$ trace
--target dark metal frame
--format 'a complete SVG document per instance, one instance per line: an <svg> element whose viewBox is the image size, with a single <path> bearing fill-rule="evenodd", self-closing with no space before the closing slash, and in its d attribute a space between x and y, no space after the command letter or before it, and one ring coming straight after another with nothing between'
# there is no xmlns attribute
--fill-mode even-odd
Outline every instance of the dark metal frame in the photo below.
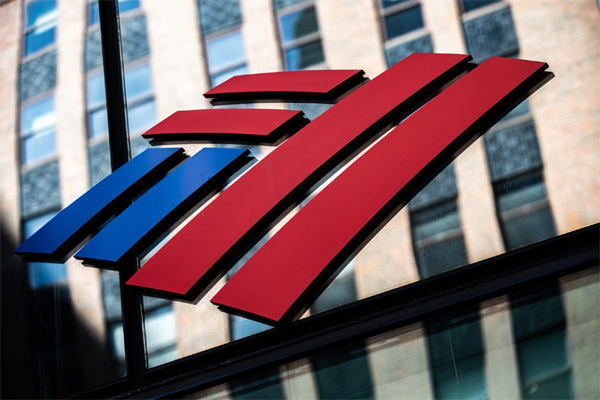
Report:
<svg viewBox="0 0 600 400"><path fill-rule="evenodd" d="M127 377L74 396L78 398L123 397L144 398L158 398L178 396L194 392L271 367L309 356L439 314L495 297L528 286L587 268L597 267L599 260L599 224L588 227L410 284L363 300L199 353L152 369L148 369L144 344L142 301L136 290L123 284L137 268L136 260L131 260L126 270L120 272L127 369ZM116 0L99 2L101 23L112 168L116 169L129 159L124 87L120 48L119 25Z"/></svg>

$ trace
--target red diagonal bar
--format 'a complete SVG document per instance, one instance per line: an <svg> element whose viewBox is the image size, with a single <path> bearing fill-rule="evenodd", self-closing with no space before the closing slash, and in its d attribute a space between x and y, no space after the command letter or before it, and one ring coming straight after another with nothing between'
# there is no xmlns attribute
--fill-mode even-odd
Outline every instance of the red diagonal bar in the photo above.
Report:
<svg viewBox="0 0 600 400"><path fill-rule="evenodd" d="M271 143L279 139L282 135L300 127L307 121L301 111L270 109L212 109L208 110L192 110L176 112L156 125L145 133L142 137L154 139L162 142L200 140L212 140L222 142L256 141L263 143Z"/></svg>
<svg viewBox="0 0 600 400"><path fill-rule="evenodd" d="M233 102L246 102L260 100L274 100L289 101L296 100L328 102L334 102L342 95L366 80L363 70L308 70L306 71L293 71L254 74L235 76L205 93L204 96L210 99L213 104Z"/></svg>
<svg viewBox="0 0 600 400"><path fill-rule="evenodd" d="M341 255L347 256L368 233L365 229L374 227L371 221L380 220L398 205L406 203L414 191L416 181L423 182L423 174L450 162L466 144L479 134L485 123L506 108L508 99L514 101L540 82L547 67L544 63L510 59L491 58L432 100L381 140L332 182L300 211L251 258L215 296L211 301L226 309L276 324L294 318L300 313L311 290L318 289L341 263Z"/></svg>
<svg viewBox="0 0 600 400"><path fill-rule="evenodd" d="M247 243L271 223L292 203L296 196L320 179L335 165L375 134L385 128L400 115L407 115L419 101L466 68L470 57L463 55L416 54L407 58L357 90L302 129L254 166L204 209L148 261L127 283L190 301L207 288Z"/></svg>

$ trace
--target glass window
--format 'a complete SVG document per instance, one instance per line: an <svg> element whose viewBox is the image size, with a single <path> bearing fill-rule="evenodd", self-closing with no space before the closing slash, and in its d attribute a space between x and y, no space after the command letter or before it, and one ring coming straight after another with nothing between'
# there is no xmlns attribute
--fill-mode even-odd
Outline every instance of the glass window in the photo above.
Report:
<svg viewBox="0 0 600 400"><path fill-rule="evenodd" d="M56 154L55 137L55 133L56 115L54 109L54 96L51 96L23 108L21 114L22 157L23 165L30 165Z"/></svg>
<svg viewBox="0 0 600 400"><path fill-rule="evenodd" d="M410 215L415 253L420 272L423 278L438 274L468 263L467 255L459 217L456 199L415 211L411 211Z"/></svg>
<svg viewBox="0 0 600 400"><path fill-rule="evenodd" d="M304 37L313 33L317 33L319 29L318 27L316 11L314 7L311 7L280 17L282 34L284 43L287 43Z"/></svg>
<svg viewBox="0 0 600 400"><path fill-rule="evenodd" d="M433 383L436 399L488 399L485 376L483 338L477 309L465 315L452 318L440 324L434 323L428 326L428 345L431 364Z"/></svg>
<svg viewBox="0 0 600 400"><path fill-rule="evenodd" d="M156 123L156 112L154 99L143 103L130 106L128 113L128 121L130 134L139 134L151 127Z"/></svg>
<svg viewBox="0 0 600 400"><path fill-rule="evenodd" d="M246 58L241 30L238 30L230 33L206 40L207 61L212 85L215 86L225 81L233 76L247 73Z"/></svg>
<svg viewBox="0 0 600 400"><path fill-rule="evenodd" d="M141 96L147 95L152 93L151 72L149 64L144 64L134 68L127 69L125 72L125 78L126 94L129 102L133 102Z"/></svg>
<svg viewBox="0 0 600 400"><path fill-rule="evenodd" d="M515 332L523 399L573 399L571 377L571 369L567 344L567 333L565 329L565 311L558 287L554 286L536 293L531 291L516 293L511 300L513 309L512 316Z"/></svg>
<svg viewBox="0 0 600 400"><path fill-rule="evenodd" d="M417 4L417 6L385 16L385 23L388 39L391 39L421 28L424 26L422 15L421 6Z"/></svg>
<svg viewBox="0 0 600 400"><path fill-rule="evenodd" d="M298 46L285 51L287 66L288 70L297 70L304 69L317 64L324 62L324 55L321 40L317 40L317 41Z"/></svg>
<svg viewBox="0 0 600 400"><path fill-rule="evenodd" d="M387 40L395 38L424 27L424 23L423 19L421 6L418 0L380 0L381 7L380 12L383 22L382 22L386 41Z"/></svg>
<svg viewBox="0 0 600 400"><path fill-rule="evenodd" d="M32 262L28 263L29 277L29 284L32 289L38 289L55 285L59 283L66 283L67 275L65 264ZM57 213L54 212L31 219L25 222L24 229L26 239L32 235L44 225L52 219Z"/></svg>
<svg viewBox="0 0 600 400"><path fill-rule="evenodd" d="M171 303L157 309L146 312L144 321L145 325L146 345L148 356L148 367L150 368L173 360L178 357L177 346L177 329L176 318Z"/></svg>
<svg viewBox="0 0 600 400"><path fill-rule="evenodd" d="M25 53L26 56L51 45L55 42L57 19L58 12L55 0L35 0L27 3L26 6Z"/></svg>
<svg viewBox="0 0 600 400"><path fill-rule="evenodd" d="M291 13L279 16L279 22L282 44L284 51L286 67L287 70L299 70L323 63L325 59L320 37L316 11L315 7L309 7Z"/></svg>
<svg viewBox="0 0 600 400"><path fill-rule="evenodd" d="M545 188L542 173L538 171L527 175L515 178L496 184L494 188L496 195L496 204L501 226L505 240L505 244L508 250L517 248L549 238L556 235L556 231Z"/></svg>

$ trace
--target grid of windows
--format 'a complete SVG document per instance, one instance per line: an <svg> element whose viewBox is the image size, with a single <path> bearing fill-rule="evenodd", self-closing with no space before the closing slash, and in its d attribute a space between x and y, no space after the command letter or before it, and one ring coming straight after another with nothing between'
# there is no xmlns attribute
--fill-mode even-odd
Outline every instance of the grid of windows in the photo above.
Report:
<svg viewBox="0 0 600 400"><path fill-rule="evenodd" d="M28 56L51 46L55 43L58 12L56 0L34 0L25 3L25 20L24 43L24 56Z"/></svg>
<svg viewBox="0 0 600 400"><path fill-rule="evenodd" d="M284 10L277 15L280 39L283 51L285 68L291 71L320 66L325 62L325 58L317 19L317 12L313 2L307 2L298 7L292 7Z"/></svg>

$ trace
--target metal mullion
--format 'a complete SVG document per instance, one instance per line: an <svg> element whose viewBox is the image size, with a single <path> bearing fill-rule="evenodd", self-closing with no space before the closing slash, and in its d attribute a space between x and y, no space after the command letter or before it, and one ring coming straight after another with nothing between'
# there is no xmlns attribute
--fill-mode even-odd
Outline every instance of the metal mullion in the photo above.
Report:
<svg viewBox="0 0 600 400"><path fill-rule="evenodd" d="M129 161L131 156L127 126L127 117L123 65L121 57L121 43L119 21L118 5L116 0L98 1L102 48L106 96L106 104L108 121L111 167L113 171ZM119 268L125 352L128 380L133 387L139 387L143 381L143 375L146 365L143 324L143 309L140 295L136 290L124 283L138 270L137 258L126 260Z"/></svg>
<svg viewBox="0 0 600 400"><path fill-rule="evenodd" d="M320 31L316 31L308 35L303 36L300 38L294 39L294 40L283 43L282 48L283 46L284 50L289 50L289 49L298 47L321 39Z"/></svg>

